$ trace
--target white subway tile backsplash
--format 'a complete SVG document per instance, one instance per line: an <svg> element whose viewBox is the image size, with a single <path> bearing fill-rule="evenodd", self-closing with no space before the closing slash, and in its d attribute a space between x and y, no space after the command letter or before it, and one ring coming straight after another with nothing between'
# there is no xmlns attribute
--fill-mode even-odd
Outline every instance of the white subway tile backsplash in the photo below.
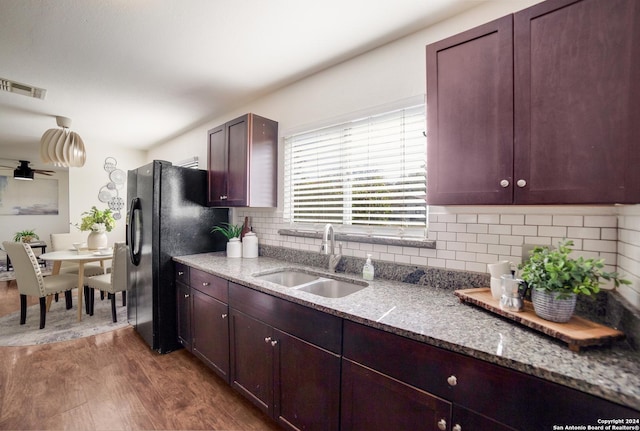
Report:
<svg viewBox="0 0 640 431"><path fill-rule="evenodd" d="M550 215L526 215L525 219L525 223L528 225L544 226L548 226L552 225L552 216Z"/></svg>
<svg viewBox="0 0 640 431"><path fill-rule="evenodd" d="M555 226L572 226L583 227L583 216L561 215L554 215L551 223Z"/></svg>
<svg viewBox="0 0 640 431"><path fill-rule="evenodd" d="M542 207L536 214L536 207L526 207L509 206L502 208L490 208L476 214L469 208L451 208L452 213L430 214L428 238L436 242L436 249L366 244L349 241L343 243L343 255L363 257L368 253L374 253L377 259L390 262L438 267L487 273L486 264L505 259L519 263L523 243L541 245L557 245L558 241L568 238L574 241L574 254L605 259L607 270L616 270L629 275L634 283L629 287L624 286L624 295L631 303L640 304L640 205L624 205L614 210L610 207L576 208L570 206ZM261 244L279 246L302 250L315 251L319 249L320 240L278 235L278 229L292 229L293 225L282 220L282 214L276 211L241 209L235 212L236 223L248 216Z"/></svg>
<svg viewBox="0 0 640 431"><path fill-rule="evenodd" d="M582 249L585 250L590 251L605 252L616 253L617 249L617 244L615 241L611 241L591 240L585 239L583 242Z"/></svg>
<svg viewBox="0 0 640 431"><path fill-rule="evenodd" d="M509 225L489 225L488 228L488 232L491 234L506 235L510 235L512 227Z"/></svg>
<svg viewBox="0 0 640 431"><path fill-rule="evenodd" d="M479 214L478 217L478 223L491 224L499 224L500 222L500 215L496 214Z"/></svg>
<svg viewBox="0 0 640 431"><path fill-rule="evenodd" d="M616 216L590 216L586 215L588 216L584 216L584 222L583 226L588 227L611 228L616 228L618 222Z"/></svg>
<svg viewBox="0 0 640 431"><path fill-rule="evenodd" d="M568 236L572 238L593 239L600 239L600 228L586 227L579 228L573 227L568 227Z"/></svg>
<svg viewBox="0 0 640 431"><path fill-rule="evenodd" d="M551 226L540 226L538 229L538 235L542 237L558 237L563 238L567 236L567 227Z"/></svg>
<svg viewBox="0 0 640 431"><path fill-rule="evenodd" d="M507 214L505 215L501 215L500 220L500 224L507 225L524 225L525 215L517 214Z"/></svg>
<svg viewBox="0 0 640 431"><path fill-rule="evenodd" d="M512 229L512 235L533 236L537 236L538 231L538 227L536 226L532 226L527 225L523 226L513 226Z"/></svg>

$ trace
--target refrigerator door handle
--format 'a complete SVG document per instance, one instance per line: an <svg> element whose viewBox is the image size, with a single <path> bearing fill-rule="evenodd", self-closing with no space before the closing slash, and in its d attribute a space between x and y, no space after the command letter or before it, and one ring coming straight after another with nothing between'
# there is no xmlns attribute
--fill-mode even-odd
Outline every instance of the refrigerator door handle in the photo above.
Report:
<svg viewBox="0 0 640 431"><path fill-rule="evenodd" d="M141 257L141 250L140 246L141 240L141 222L140 218L141 214L140 198L133 198L130 205L129 218L129 229L128 233L130 258L132 263L137 266L139 265Z"/></svg>

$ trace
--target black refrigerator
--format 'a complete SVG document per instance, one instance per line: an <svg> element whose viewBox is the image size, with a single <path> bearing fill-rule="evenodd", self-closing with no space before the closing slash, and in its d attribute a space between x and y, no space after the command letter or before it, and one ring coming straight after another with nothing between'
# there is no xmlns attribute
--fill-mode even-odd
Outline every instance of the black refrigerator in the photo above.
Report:
<svg viewBox="0 0 640 431"><path fill-rule="evenodd" d="M228 220L228 208L207 208L207 171L174 166L169 162L156 160L137 169L128 171L127 195L129 203L127 218L127 242L130 251L129 274L127 290L127 314L129 322L152 349L165 354L181 347L177 338L175 273L172 257L182 255L224 250L226 246L224 237L210 233L212 227Z"/></svg>

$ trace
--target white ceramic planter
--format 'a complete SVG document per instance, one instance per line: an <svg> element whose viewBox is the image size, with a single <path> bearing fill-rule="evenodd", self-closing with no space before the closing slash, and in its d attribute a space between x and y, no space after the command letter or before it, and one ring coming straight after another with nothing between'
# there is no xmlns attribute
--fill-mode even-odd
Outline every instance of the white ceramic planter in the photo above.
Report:
<svg viewBox="0 0 640 431"><path fill-rule="evenodd" d="M569 321L574 312L576 303L577 295L573 294L565 299L556 299L557 294L555 293L544 291L539 291L534 288L532 290L532 302L536 315L546 320L561 323Z"/></svg>

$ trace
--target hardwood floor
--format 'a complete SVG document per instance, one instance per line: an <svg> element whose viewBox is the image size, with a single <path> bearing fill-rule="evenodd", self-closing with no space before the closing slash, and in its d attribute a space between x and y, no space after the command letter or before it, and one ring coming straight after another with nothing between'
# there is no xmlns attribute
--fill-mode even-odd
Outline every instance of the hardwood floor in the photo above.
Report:
<svg viewBox="0 0 640 431"><path fill-rule="evenodd" d="M152 352L132 328L128 327L96 336L70 341L37 346L15 347L0 347L0 430L203 430L279 430L278 425L244 399L191 354L183 350L161 355ZM15 283L0 282L0 316L19 310L18 292Z"/></svg>

